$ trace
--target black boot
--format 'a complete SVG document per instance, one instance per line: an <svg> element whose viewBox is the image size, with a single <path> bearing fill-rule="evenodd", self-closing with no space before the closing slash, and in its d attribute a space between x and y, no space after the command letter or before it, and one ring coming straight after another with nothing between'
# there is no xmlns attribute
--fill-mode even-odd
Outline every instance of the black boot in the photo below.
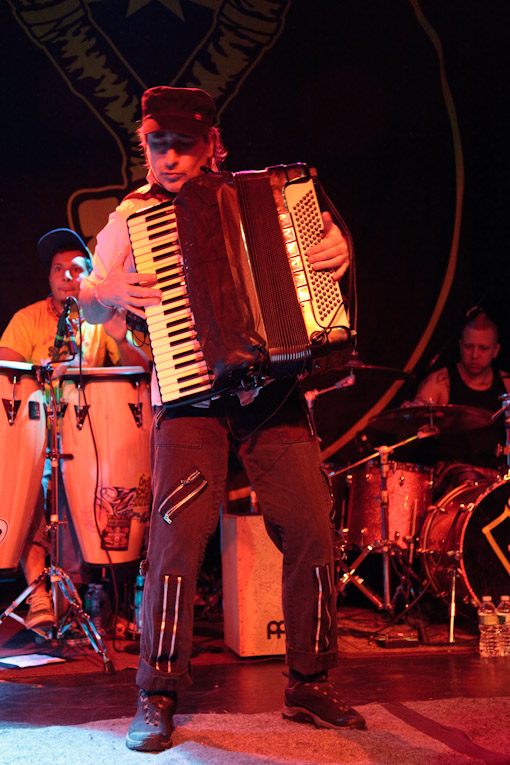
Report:
<svg viewBox="0 0 510 765"><path fill-rule="evenodd" d="M283 712L283 717L299 722L309 722L320 728L346 728L366 729L366 724L364 718L341 699L338 692L333 683L329 681L327 672L306 676L290 669L288 686L285 690L285 701Z"/></svg>
<svg viewBox="0 0 510 765"><path fill-rule="evenodd" d="M126 745L129 749L148 752L160 752L170 748L172 744L173 718L177 704L177 693L171 693L166 695L140 690L139 694L137 711L128 731L126 739Z"/></svg>

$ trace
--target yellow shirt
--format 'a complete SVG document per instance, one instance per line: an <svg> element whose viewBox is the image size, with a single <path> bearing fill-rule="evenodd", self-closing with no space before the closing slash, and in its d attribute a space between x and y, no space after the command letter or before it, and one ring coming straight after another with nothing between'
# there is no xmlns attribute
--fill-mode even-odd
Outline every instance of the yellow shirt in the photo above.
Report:
<svg viewBox="0 0 510 765"><path fill-rule="evenodd" d="M19 310L14 314L0 339L0 346L7 347L21 354L27 363L42 364L66 359L71 355L67 337L60 349L55 349L54 344L59 315L53 307L52 297L39 301ZM120 358L116 342L107 335L102 325L94 325L81 321L81 333L83 340L83 366L105 366L106 358L113 365L118 364ZM78 349L80 346L80 334L77 320L72 323ZM78 356L70 363L74 366L78 366Z"/></svg>

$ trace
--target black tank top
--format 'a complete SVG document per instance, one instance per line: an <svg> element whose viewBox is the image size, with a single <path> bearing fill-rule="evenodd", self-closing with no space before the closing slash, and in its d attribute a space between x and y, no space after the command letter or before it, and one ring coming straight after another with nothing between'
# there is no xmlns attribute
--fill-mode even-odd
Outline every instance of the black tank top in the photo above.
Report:
<svg viewBox="0 0 510 765"><path fill-rule="evenodd" d="M502 378L497 370L493 370L493 379L491 387L485 390L474 390L466 385L459 373L457 365L454 364L447 367L450 381L450 388L449 403L459 405L472 406L495 412L501 408L501 402L498 397L504 395L506 391Z"/></svg>
<svg viewBox="0 0 510 765"><path fill-rule="evenodd" d="M436 458L440 460L461 462L481 467L497 468L504 464L505 458L501 456L496 456L497 444L504 445L505 439L504 416L502 413L495 422L488 426L483 428L442 435L437 440ZM456 363L447 367L450 383L449 404L474 407L486 410L493 414L501 408L502 403L499 397L507 392L498 370L494 369L493 380L491 387L483 391L474 390L465 384L460 375Z"/></svg>

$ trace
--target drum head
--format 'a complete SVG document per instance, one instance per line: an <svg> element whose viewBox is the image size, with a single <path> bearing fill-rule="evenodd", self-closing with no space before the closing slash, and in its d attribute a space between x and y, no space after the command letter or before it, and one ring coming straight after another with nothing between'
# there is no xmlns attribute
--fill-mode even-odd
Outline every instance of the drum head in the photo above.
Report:
<svg viewBox="0 0 510 765"><path fill-rule="evenodd" d="M503 481L497 484L493 484L483 492L474 505L467 522L461 544L463 552L463 567L470 586L477 600L481 601L483 595L491 595L494 602L498 603L502 594L510 594L510 481Z"/></svg>

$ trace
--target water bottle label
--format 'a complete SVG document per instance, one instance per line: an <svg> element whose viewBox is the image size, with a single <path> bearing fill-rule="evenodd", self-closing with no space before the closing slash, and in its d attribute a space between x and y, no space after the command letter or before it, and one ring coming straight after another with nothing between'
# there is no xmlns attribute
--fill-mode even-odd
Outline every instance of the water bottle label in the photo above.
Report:
<svg viewBox="0 0 510 765"><path fill-rule="evenodd" d="M498 624L498 619L497 614L493 614L489 613L490 614L479 614L479 624L483 626L493 626Z"/></svg>
<svg viewBox="0 0 510 765"><path fill-rule="evenodd" d="M506 613L504 614L499 614L499 623L503 625L506 625L510 627L510 613Z"/></svg>

